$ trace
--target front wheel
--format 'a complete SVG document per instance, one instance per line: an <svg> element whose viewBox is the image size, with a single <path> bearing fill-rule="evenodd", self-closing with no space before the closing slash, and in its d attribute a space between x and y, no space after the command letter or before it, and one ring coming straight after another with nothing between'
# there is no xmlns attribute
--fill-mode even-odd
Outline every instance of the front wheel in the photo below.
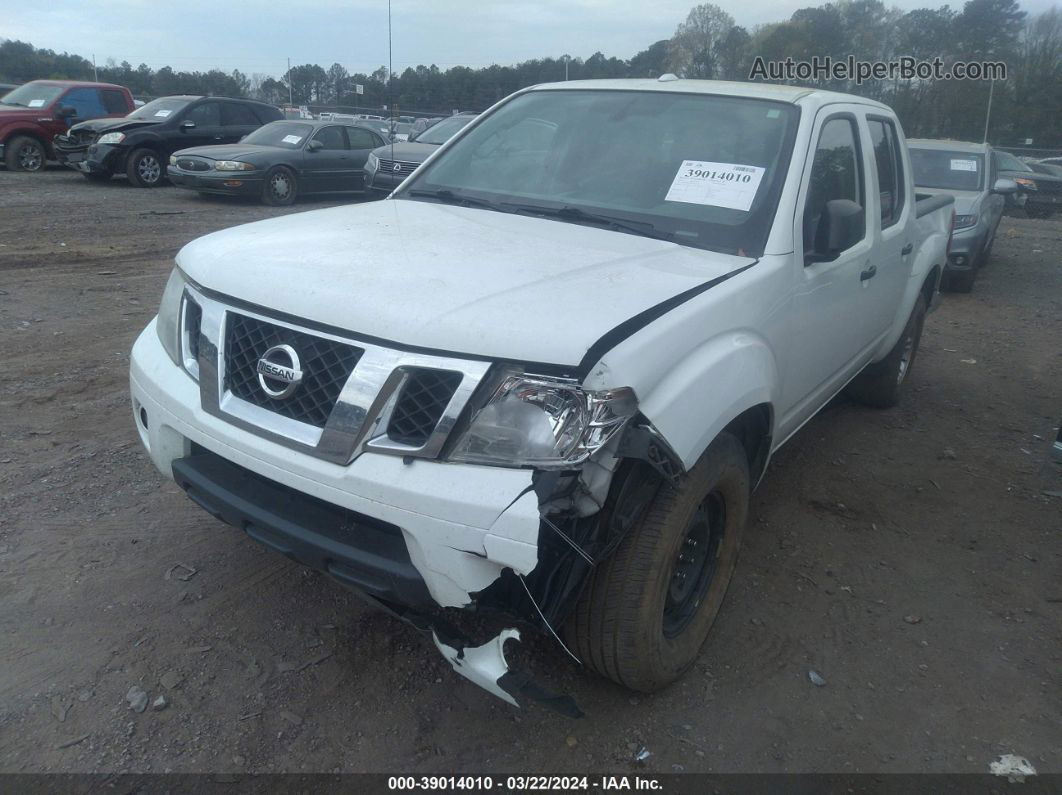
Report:
<svg viewBox="0 0 1062 795"><path fill-rule="evenodd" d="M284 206L291 205L295 200L298 188L296 175L289 169L283 166L276 166L266 174L263 187L262 199L265 204L273 206Z"/></svg>
<svg viewBox="0 0 1062 795"><path fill-rule="evenodd" d="M138 187L148 188L158 186L162 181L164 175L160 157L153 149L141 148L132 152L127 163L127 175L131 183Z"/></svg>
<svg viewBox="0 0 1062 795"><path fill-rule="evenodd" d="M43 144L36 139L28 136L16 136L9 141L5 149L5 163L9 171L38 172L45 166L46 154Z"/></svg>
<svg viewBox="0 0 1062 795"><path fill-rule="evenodd" d="M923 297L919 296L900 337L888 355L880 361L867 366L846 388L846 392L855 400L877 408L889 408L897 405L900 400L902 387L909 375L917 353L926 313L926 305Z"/></svg>
<svg viewBox="0 0 1062 795"><path fill-rule="evenodd" d="M693 665L716 617L735 567L747 515L751 487L748 459L744 448L734 436L724 432L714 441L696 464L674 487L662 485L647 507L644 517L629 530L611 557L598 565L592 573L564 629L575 654L589 667L619 684L638 691L652 692L672 683Z"/></svg>

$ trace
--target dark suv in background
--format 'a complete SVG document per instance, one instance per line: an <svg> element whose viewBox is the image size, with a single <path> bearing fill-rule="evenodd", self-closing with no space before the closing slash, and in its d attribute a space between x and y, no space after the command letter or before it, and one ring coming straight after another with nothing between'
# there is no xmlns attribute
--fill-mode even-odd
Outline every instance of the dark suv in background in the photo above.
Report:
<svg viewBox="0 0 1062 795"><path fill-rule="evenodd" d="M53 142L59 161L78 170L90 180L108 181L114 174L124 172L132 184L139 187L153 187L163 182L169 157L175 151L197 146L234 143L263 124L283 118L279 108L258 101L219 97L181 96L160 97L121 119L101 120L74 125L66 135L57 136Z"/></svg>

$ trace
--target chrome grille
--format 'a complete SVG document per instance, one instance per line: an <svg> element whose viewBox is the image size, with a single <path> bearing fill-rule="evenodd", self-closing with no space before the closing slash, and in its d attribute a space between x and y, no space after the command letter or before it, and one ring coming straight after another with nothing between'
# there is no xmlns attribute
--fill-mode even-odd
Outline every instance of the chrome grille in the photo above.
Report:
<svg viewBox="0 0 1062 795"><path fill-rule="evenodd" d="M177 159L178 168L188 171L207 171L211 170L211 164L204 160L196 158L186 157L181 157Z"/></svg>
<svg viewBox="0 0 1062 795"><path fill-rule="evenodd" d="M382 175L384 174L405 177L412 173L420 164L406 161L397 161L384 159L380 159L377 173ZM396 163L399 167L399 171L395 172L394 167Z"/></svg>
<svg viewBox="0 0 1062 795"><path fill-rule="evenodd" d="M462 373L432 370L416 370L410 374L399 396L389 422L387 432L392 441L416 447L423 445L430 438L462 379Z"/></svg>
<svg viewBox="0 0 1062 795"><path fill-rule="evenodd" d="M225 349L225 386L235 396L289 418L323 429L343 388L361 354L361 349L235 313L230 313L227 321ZM258 362L270 347L281 344L290 345L299 355L303 377L298 389L290 397L278 399L271 397L260 387L257 370Z"/></svg>

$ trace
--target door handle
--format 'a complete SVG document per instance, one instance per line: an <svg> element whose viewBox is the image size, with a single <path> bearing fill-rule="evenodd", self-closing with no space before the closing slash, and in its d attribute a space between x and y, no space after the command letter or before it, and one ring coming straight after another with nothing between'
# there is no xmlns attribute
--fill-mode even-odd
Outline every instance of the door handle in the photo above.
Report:
<svg viewBox="0 0 1062 795"><path fill-rule="evenodd" d="M901 256L906 256L910 254L913 250L913 243L908 243L901 249Z"/></svg>
<svg viewBox="0 0 1062 795"><path fill-rule="evenodd" d="M870 267L862 271L860 275L860 280L864 282L874 277L877 273L877 269L875 265L871 265Z"/></svg>

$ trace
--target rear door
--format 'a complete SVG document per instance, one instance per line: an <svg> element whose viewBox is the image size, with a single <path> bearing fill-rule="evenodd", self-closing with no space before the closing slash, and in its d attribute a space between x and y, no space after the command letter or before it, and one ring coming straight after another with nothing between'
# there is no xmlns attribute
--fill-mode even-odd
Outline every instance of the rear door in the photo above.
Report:
<svg viewBox="0 0 1062 795"><path fill-rule="evenodd" d="M868 214L873 240L870 275L861 282L863 303L869 333L875 342L886 336L894 326L913 260L915 225L912 218L913 197L908 196L908 169L904 161L904 145L895 121L887 116L867 114L866 129L869 134L870 194L871 201Z"/></svg>
<svg viewBox="0 0 1062 795"><path fill-rule="evenodd" d="M868 231L867 168L857 106L833 105L819 113L807 158L811 165L804 170L795 220L794 285L790 354L784 366L782 433L783 438L802 424L866 362L870 345L862 293L865 274L871 264L872 236ZM864 229L863 238L845 250L831 254L817 253L817 232L828 201L848 198L863 209Z"/></svg>
<svg viewBox="0 0 1062 795"><path fill-rule="evenodd" d="M311 151L308 144L304 151L305 173L309 191L317 191L326 192L343 190L344 174L350 170L350 159L346 135L342 125L328 125L317 130L310 140L320 142L323 147L315 151Z"/></svg>
<svg viewBox="0 0 1062 795"><path fill-rule="evenodd" d="M259 120L250 107L241 103L225 102L221 106L221 115L222 137L224 143L235 143L248 134L252 132L260 126Z"/></svg>
<svg viewBox="0 0 1062 795"><path fill-rule="evenodd" d="M354 126L346 127L346 132L350 147L350 169L345 178L346 190L361 191L365 189L364 169L368 156L374 148L385 145L382 137L365 128Z"/></svg>

